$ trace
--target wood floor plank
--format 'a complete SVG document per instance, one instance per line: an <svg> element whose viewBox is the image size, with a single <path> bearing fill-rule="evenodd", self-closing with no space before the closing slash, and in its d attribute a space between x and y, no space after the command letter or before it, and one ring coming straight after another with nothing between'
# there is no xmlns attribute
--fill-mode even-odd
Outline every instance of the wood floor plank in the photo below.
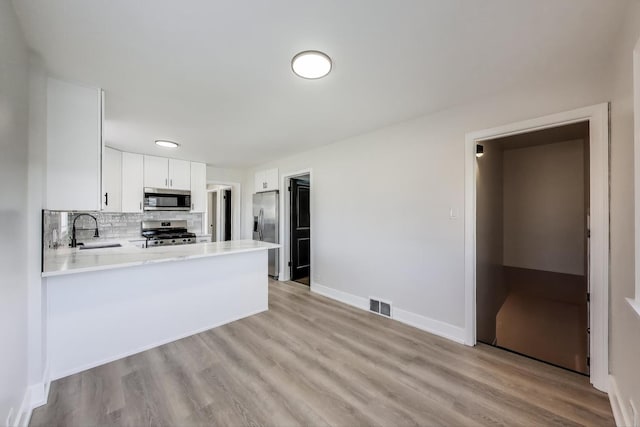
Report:
<svg viewBox="0 0 640 427"><path fill-rule="evenodd" d="M31 426L327 426L514 425L615 425L607 396L591 387L586 377L485 345L470 348L311 293L308 287L296 283L271 281L269 292L269 311L171 343L56 381L52 384L48 404L34 410Z"/></svg>

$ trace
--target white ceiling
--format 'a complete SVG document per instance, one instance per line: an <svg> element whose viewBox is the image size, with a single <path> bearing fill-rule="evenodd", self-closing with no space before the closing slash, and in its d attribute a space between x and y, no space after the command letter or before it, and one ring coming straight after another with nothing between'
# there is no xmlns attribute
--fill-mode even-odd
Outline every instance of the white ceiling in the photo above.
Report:
<svg viewBox="0 0 640 427"><path fill-rule="evenodd" d="M329 0L315 1L283 0L13 0L30 46L39 53L53 75L106 90L106 143L117 148L203 161L220 166L248 166L322 145L409 118L462 103L516 86L562 78L603 66L628 2L621 0ZM334 59L334 68L327 78L313 81L297 78L290 70L290 58L297 52L310 49L322 50ZM178 140L183 146L176 152L154 147L154 139Z"/></svg>

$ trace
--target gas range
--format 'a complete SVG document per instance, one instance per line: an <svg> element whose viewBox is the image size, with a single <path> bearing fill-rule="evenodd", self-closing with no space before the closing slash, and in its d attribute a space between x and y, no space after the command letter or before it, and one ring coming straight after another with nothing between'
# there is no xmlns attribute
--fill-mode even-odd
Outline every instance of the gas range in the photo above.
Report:
<svg viewBox="0 0 640 427"><path fill-rule="evenodd" d="M172 220L164 221L142 221L141 228L141 235L147 239L146 246L148 247L159 246L176 245L196 243L196 234L187 231L187 220Z"/></svg>

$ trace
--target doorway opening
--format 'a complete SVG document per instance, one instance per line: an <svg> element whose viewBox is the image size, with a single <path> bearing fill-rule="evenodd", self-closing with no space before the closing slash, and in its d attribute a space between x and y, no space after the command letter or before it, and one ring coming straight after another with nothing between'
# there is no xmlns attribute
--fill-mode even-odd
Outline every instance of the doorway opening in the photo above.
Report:
<svg viewBox="0 0 640 427"><path fill-rule="evenodd" d="M589 219L590 197L589 148L590 134L588 121L565 125L482 141L478 143L476 186L476 321L478 341L518 353L587 375L589 374Z"/></svg>
<svg viewBox="0 0 640 427"><path fill-rule="evenodd" d="M290 274L291 280L310 286L310 253L311 241L310 202L310 179L309 174L291 178L288 187L290 199Z"/></svg>
<svg viewBox="0 0 640 427"><path fill-rule="evenodd" d="M284 281L292 280L310 287L313 283L313 212L313 174L311 169L305 169L281 175L281 188L286 189L286 194L281 198L280 239L282 243L281 256L281 266L279 280Z"/></svg>
<svg viewBox="0 0 640 427"><path fill-rule="evenodd" d="M207 203L208 207L207 212L207 234L211 234L211 241L215 242L220 241L228 241L233 239L233 226L234 210L233 206L234 200L233 187L228 185L209 184L207 188Z"/></svg>

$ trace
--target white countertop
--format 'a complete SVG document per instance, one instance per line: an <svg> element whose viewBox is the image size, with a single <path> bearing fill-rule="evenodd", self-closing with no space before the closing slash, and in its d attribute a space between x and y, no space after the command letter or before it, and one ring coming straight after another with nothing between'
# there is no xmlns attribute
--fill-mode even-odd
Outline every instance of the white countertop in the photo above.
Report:
<svg viewBox="0 0 640 427"><path fill-rule="evenodd" d="M235 240L237 241L212 242L148 248L141 248L134 245L121 242L122 247L99 249L91 249L81 250L77 248L63 248L47 251L45 258L43 277L47 277L135 266L157 263L226 255L277 248L281 245L264 242L249 240Z"/></svg>

